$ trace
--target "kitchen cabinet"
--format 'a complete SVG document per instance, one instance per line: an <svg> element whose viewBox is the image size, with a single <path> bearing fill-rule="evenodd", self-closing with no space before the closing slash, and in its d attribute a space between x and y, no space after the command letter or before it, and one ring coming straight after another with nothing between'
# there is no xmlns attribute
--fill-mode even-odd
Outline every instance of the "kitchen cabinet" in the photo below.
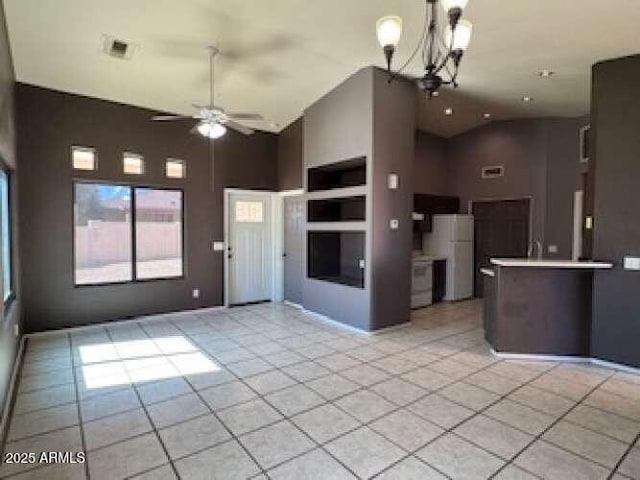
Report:
<svg viewBox="0 0 640 480"><path fill-rule="evenodd" d="M428 233L432 231L432 215L441 214L458 214L460 210L460 199L457 197L433 195L429 194L414 194L414 213L421 214L423 219L413 221L413 231L416 232Z"/></svg>

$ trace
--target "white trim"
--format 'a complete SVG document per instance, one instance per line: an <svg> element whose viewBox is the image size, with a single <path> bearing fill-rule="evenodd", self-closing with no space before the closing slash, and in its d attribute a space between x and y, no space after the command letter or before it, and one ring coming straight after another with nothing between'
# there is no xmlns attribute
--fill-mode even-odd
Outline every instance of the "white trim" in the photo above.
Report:
<svg viewBox="0 0 640 480"><path fill-rule="evenodd" d="M223 194L223 219L224 241L225 246L224 255L223 271L224 306L229 308L229 260L228 255L230 219L229 218L230 196L234 194L250 196L268 196L270 200L271 256L271 290L269 300L274 302L279 301L278 274L279 263L282 263L282 258L278 259L277 256L278 248L276 243L278 234L276 217L278 217L277 205L282 201L282 197L277 192L265 190L249 190L234 188L225 188Z"/></svg>
<svg viewBox="0 0 640 480"><path fill-rule="evenodd" d="M5 437L4 439L5 432L8 426L9 415L14 398L14 392L16 388L18 373L22 364L24 353L25 341L26 335L23 335L20 340L16 357L15 359L11 377L9 383L9 387L6 394L5 403L0 420L0 446L4 444Z"/></svg>
<svg viewBox="0 0 640 480"><path fill-rule="evenodd" d="M228 309L224 306L216 306L197 309L185 310L147 315L129 319L112 321L101 322L97 324L63 328L55 330L50 330L25 334L24 337L30 338L34 338L58 335L62 333L72 333L85 331L89 331L102 328L106 326L122 326L142 321L146 322L163 321L172 316L181 316L193 314L214 312Z"/></svg>
<svg viewBox="0 0 640 480"><path fill-rule="evenodd" d="M282 191L276 192L277 195L282 197L295 196L303 195L304 194L304 190L300 188L301 189L297 189Z"/></svg>
<svg viewBox="0 0 640 480"><path fill-rule="evenodd" d="M509 353L497 352L491 347L490 352L496 357L509 360L524 360L549 361L571 363L577 363L592 364L612 369L640 375L640 369L613 362L603 360L591 357L564 356L558 355L528 354Z"/></svg>
<svg viewBox="0 0 640 480"><path fill-rule="evenodd" d="M303 307L300 307L301 311L316 318L321 321L352 332L365 335L372 336L403 328L405 328L410 325L411 321L409 320L400 324L387 327L373 331L368 331L337 321L327 316L307 309ZM289 303L293 306L297 305L285 301L285 303Z"/></svg>

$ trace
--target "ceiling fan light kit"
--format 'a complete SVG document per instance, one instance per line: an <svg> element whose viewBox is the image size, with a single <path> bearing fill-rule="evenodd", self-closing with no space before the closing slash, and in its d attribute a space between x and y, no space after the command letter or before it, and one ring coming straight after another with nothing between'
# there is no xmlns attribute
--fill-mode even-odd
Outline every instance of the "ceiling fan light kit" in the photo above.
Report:
<svg viewBox="0 0 640 480"><path fill-rule="evenodd" d="M434 96L442 85L451 85L456 89L458 85L457 78L462 58L470 43L473 28L471 22L461 19L469 0L425 0L426 6L424 31L415 49L410 57L397 71L393 72L391 67L394 54L401 38L402 30L402 19L394 15L390 15L380 18L376 25L377 37L385 56L390 82L400 75L417 54L421 51L425 74L417 80L418 86L430 96ZM438 22L438 10L436 5L440 2L448 17L448 24L442 29Z"/></svg>
<svg viewBox="0 0 640 480"><path fill-rule="evenodd" d="M254 133L254 130L234 120L263 120L262 115L253 113L225 113L224 109L214 105L214 58L220 51L215 47L211 46L206 48L209 54L210 78L210 101L208 106L192 105L197 111L192 117L181 115L158 115L153 117L152 120L157 121L167 121L185 119L196 119L198 122L192 131L210 139L217 139L225 135L229 127L230 128L245 135L250 135Z"/></svg>

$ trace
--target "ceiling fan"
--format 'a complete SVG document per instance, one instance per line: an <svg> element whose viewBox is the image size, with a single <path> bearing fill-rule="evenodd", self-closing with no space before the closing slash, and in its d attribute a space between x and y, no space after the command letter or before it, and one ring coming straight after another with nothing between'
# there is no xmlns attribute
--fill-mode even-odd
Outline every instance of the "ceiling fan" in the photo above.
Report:
<svg viewBox="0 0 640 480"><path fill-rule="evenodd" d="M262 115L251 113L227 113L221 108L214 105L214 57L220 52L216 47L212 46L206 48L209 52L210 70L210 101L208 106L192 105L197 110L195 114L191 116L179 115L158 115L151 118L155 121L166 121L188 119L192 118L198 120L198 122L191 131L193 133L197 132L206 137L213 139L222 137L227 132L227 127L246 135L254 134L254 130L236 121L237 120L263 120Z"/></svg>

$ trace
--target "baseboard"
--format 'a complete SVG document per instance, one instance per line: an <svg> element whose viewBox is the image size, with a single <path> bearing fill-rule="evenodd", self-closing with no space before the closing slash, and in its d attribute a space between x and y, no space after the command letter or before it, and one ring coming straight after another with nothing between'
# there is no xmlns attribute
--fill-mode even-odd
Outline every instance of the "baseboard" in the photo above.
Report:
<svg viewBox="0 0 640 480"><path fill-rule="evenodd" d="M335 320L327 316L304 308L300 305L300 309L305 313L314 316L319 320L340 328L356 333L374 336L379 334L406 327L410 325L410 320L401 324L395 325L372 331L364 330Z"/></svg>
<svg viewBox="0 0 640 480"><path fill-rule="evenodd" d="M14 363L7 393L5 399L5 403L0 421L0 452L4 452L4 445L8 432L10 415L15 401L15 397L18 378L22 365L24 350L26 343L26 336L23 335L18 345L18 349Z"/></svg>
<svg viewBox="0 0 640 480"><path fill-rule="evenodd" d="M54 335L58 335L62 333L74 333L103 328L106 323L113 326L126 325L142 321L158 321L165 320L169 317L188 315L196 313L207 313L229 309L225 306L217 306L204 308L146 315L129 319L103 322L95 325L88 325L73 327L67 327L55 330L50 330L25 334L25 336L32 338Z"/></svg>
<svg viewBox="0 0 640 480"><path fill-rule="evenodd" d="M602 360L597 358L589 357L566 356L542 354L524 354L514 353L498 352L491 348L490 352L495 356L502 359L521 360L550 361L559 361L567 363L574 363L593 364L607 368L614 369L626 372L640 375L640 369L613 362Z"/></svg>
<svg viewBox="0 0 640 480"><path fill-rule="evenodd" d="M302 305L292 302L288 300L284 300L281 302L289 306L302 310L304 310L304 308L302 306Z"/></svg>

